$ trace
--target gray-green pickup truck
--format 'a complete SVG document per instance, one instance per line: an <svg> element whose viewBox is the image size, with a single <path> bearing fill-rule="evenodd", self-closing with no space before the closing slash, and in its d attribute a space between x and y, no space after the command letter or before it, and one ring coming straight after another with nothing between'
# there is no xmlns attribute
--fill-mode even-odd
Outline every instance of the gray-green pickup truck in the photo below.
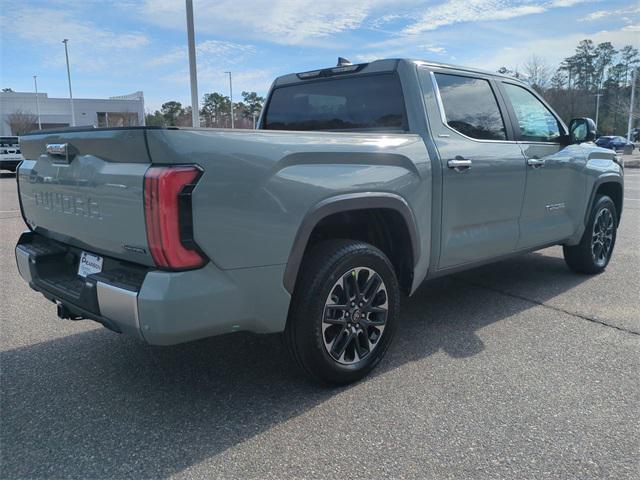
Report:
<svg viewBox="0 0 640 480"><path fill-rule="evenodd" d="M327 383L347 383L361 378L381 360L399 323L400 292L411 295L424 280L553 245L562 245L568 267L584 275L602 272L611 257L623 204L623 170L612 151L594 146L595 128L590 119L574 119L568 127L535 92L515 79L470 69L421 61L391 59L280 76L274 81L256 131L178 128L71 129L30 134L20 138L24 159L17 175L22 214L29 230L22 235L16 248L18 270L30 286L57 304L60 318L96 320L111 330L132 335L150 344L167 345L235 331L263 333L283 332L293 358L312 378Z"/></svg>

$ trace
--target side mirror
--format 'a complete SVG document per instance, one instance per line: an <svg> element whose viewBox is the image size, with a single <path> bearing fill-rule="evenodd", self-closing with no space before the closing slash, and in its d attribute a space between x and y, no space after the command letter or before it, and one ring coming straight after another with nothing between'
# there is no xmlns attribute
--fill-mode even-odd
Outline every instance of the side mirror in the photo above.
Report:
<svg viewBox="0 0 640 480"><path fill-rule="evenodd" d="M596 138L596 126L594 121L590 118L576 118L571 120L569 127L571 144L587 142L593 142Z"/></svg>

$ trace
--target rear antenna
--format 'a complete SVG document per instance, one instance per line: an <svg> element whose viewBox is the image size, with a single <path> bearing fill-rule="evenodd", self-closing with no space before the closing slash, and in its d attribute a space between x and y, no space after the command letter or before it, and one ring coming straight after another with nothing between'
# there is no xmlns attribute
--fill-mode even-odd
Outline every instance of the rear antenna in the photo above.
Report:
<svg viewBox="0 0 640 480"><path fill-rule="evenodd" d="M352 65L352 62L347 59L342 57L338 57L338 62L337 67L344 66Z"/></svg>

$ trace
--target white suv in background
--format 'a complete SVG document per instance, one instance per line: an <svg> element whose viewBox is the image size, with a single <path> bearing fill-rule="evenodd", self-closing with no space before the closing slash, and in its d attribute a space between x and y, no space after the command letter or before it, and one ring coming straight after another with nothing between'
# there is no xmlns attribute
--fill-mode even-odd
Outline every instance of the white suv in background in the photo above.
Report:
<svg viewBox="0 0 640 480"><path fill-rule="evenodd" d="M15 172L19 163L23 160L19 144L19 137L15 136L9 136L7 137L0 137L0 170L8 170L12 172Z"/></svg>

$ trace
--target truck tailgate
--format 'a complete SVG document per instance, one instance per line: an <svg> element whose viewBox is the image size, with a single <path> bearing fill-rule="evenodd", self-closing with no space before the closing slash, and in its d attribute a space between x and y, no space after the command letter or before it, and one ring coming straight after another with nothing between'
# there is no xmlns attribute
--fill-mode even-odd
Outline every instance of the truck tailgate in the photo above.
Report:
<svg viewBox="0 0 640 480"><path fill-rule="evenodd" d="M144 210L144 175L151 162L146 148L145 129L128 129L71 131L30 135L20 138L25 161L21 164L18 174L18 181L21 205L25 220L32 229L48 237L89 251L146 265L154 265L147 244ZM69 153L60 155L47 153L47 145L65 145Z"/></svg>

